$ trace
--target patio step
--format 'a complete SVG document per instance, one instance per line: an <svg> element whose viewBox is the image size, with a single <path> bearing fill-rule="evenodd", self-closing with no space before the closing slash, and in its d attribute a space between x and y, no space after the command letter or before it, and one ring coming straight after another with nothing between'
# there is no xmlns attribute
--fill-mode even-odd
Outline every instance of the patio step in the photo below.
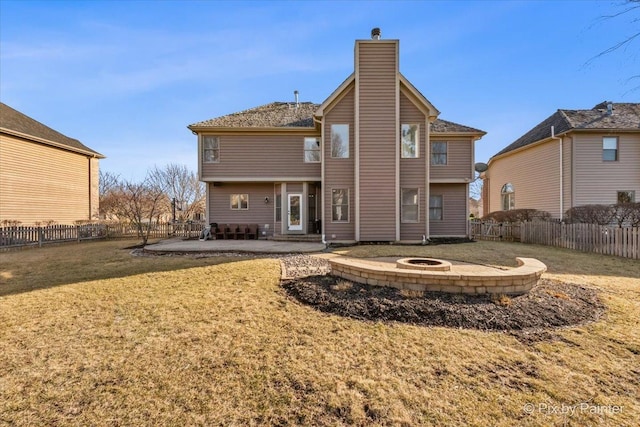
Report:
<svg viewBox="0 0 640 427"><path fill-rule="evenodd" d="M323 237L319 234L308 234L306 235L277 235L269 237L268 240L278 241L301 242L321 242Z"/></svg>

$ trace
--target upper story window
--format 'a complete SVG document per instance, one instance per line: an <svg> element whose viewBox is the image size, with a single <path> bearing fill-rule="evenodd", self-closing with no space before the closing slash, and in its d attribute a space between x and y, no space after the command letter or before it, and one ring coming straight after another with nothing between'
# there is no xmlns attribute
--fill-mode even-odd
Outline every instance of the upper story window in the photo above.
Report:
<svg viewBox="0 0 640 427"><path fill-rule="evenodd" d="M401 124L401 158L419 158L418 146L419 148L419 125L415 124Z"/></svg>
<svg viewBox="0 0 640 427"><path fill-rule="evenodd" d="M419 222L419 190L416 188L403 188L401 191L401 198L402 202L401 209L401 216L402 222Z"/></svg>
<svg viewBox="0 0 640 427"><path fill-rule="evenodd" d="M631 203L635 203L635 191L618 191L617 194L617 203L620 204Z"/></svg>
<svg viewBox="0 0 640 427"><path fill-rule="evenodd" d="M618 161L618 137L603 137L603 161Z"/></svg>
<svg viewBox="0 0 640 427"><path fill-rule="evenodd" d="M431 165L447 165L447 147L448 143L444 141L432 141L431 144Z"/></svg>
<svg viewBox="0 0 640 427"><path fill-rule="evenodd" d="M203 138L203 161L206 163L215 163L219 162L220 155L219 151L219 137L215 136L211 136L205 135Z"/></svg>
<svg viewBox="0 0 640 427"><path fill-rule="evenodd" d="M349 124L331 124L331 158L349 158Z"/></svg>
<svg viewBox="0 0 640 427"><path fill-rule="evenodd" d="M304 137L304 162L312 163L316 163L321 161L320 145L320 139L315 137Z"/></svg>
<svg viewBox="0 0 640 427"><path fill-rule="evenodd" d="M230 197L230 206L231 210L248 210L248 203L249 199L248 194L232 194Z"/></svg>
<svg viewBox="0 0 640 427"><path fill-rule="evenodd" d="M503 186L501 190L501 194L502 210L511 210L515 209L515 191L514 186L510 183L508 183Z"/></svg>

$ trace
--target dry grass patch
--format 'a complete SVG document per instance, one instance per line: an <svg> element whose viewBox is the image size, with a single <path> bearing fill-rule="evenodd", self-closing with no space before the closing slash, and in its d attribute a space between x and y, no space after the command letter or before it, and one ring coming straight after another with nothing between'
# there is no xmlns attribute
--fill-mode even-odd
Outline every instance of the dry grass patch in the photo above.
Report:
<svg viewBox="0 0 640 427"><path fill-rule="evenodd" d="M279 286L279 264L277 259L130 257L122 242L103 242L2 254L0 261L1 285L12 292L0 297L0 424L17 425L479 425L636 425L639 412L640 369L639 290L640 265L622 261L597 276L592 267L579 274L575 262L547 262L549 248L494 244L446 245L435 254L422 247L398 248L420 252L406 254L473 261L475 249L486 263L515 265L515 255L536 257L547 263L554 278L572 276L602 290L609 312L607 318L593 324L553 332L558 339L523 344L509 334L357 321L321 313L290 300ZM554 414L540 405L576 405L589 401L589 408L620 405L598 414L579 409L573 414ZM575 258L587 267L603 257ZM367 255L368 246L345 250ZM529 414L526 403L537 405Z"/></svg>

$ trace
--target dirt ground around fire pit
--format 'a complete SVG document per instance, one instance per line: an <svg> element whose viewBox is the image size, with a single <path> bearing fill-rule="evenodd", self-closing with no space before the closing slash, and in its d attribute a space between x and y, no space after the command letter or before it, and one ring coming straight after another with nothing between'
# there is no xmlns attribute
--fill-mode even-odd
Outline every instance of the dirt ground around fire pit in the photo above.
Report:
<svg viewBox="0 0 640 427"><path fill-rule="evenodd" d="M598 291L588 286L544 279L527 294L517 296L495 295L470 295L409 291L386 287L369 286L326 275L323 270L320 274L283 280L282 285L289 296L320 311L365 321L393 321L419 325L510 332L525 339L545 339L544 330L582 324L598 320L605 313L605 308L598 295ZM302 256L283 261L283 267L300 269L307 257ZM318 258L308 261L318 267Z"/></svg>

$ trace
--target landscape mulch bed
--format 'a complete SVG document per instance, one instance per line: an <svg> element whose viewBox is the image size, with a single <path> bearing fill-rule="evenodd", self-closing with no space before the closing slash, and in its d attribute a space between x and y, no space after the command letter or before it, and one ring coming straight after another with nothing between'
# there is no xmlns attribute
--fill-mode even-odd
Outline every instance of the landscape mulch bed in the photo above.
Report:
<svg viewBox="0 0 640 427"><path fill-rule="evenodd" d="M548 328L569 326L597 320L605 312L596 290L575 284L557 282L544 279L527 294L516 296L464 295L429 292L408 296L395 288L370 286L351 282L328 275L317 275L304 278L283 281L282 286L290 296L321 311L361 320L382 321L394 321L427 326L438 326L499 331L527 332L521 338L530 341L551 339L543 331Z"/></svg>

